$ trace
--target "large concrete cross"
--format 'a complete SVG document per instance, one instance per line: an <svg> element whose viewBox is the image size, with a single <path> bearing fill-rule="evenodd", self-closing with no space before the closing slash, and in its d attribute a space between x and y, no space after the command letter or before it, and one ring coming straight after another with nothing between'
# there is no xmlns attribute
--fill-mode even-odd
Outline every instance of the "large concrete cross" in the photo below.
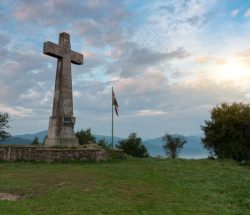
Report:
<svg viewBox="0 0 250 215"><path fill-rule="evenodd" d="M48 136L45 141L45 145L64 145L71 146L78 145L77 137L76 139L74 132L75 117L73 117L73 107L72 88L71 67L71 63L80 65L83 64L83 55L71 50L70 39L70 35L64 32L60 33L58 45L48 41L44 43L43 52L45 54L57 58L57 67L55 85L53 106L52 115L50 118L49 125Z"/></svg>

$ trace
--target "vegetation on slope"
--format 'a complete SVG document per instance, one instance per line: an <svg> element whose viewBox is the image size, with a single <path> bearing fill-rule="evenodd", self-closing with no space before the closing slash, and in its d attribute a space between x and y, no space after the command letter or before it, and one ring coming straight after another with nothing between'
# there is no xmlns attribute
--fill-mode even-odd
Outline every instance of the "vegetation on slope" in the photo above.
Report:
<svg viewBox="0 0 250 215"><path fill-rule="evenodd" d="M69 164L57 163L48 164L42 163L29 163L25 162L15 163L0 163L0 192L22 195L22 199L14 202L8 201L0 201L0 214L23 214L27 215L32 214L85 214L89 215L94 214L125 214L163 214L250 214L250 170L249 166L242 166L232 161L205 160L153 159L138 159L133 158L128 160L93 163L67 163Z"/></svg>

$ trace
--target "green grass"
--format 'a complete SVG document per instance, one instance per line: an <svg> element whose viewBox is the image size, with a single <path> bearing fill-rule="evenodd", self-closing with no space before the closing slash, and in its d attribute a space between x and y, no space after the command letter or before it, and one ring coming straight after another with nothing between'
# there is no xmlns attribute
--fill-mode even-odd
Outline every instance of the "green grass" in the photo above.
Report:
<svg viewBox="0 0 250 215"><path fill-rule="evenodd" d="M94 214L107 215L150 214L155 215L160 214L164 215L171 214L250 214L250 166L241 166L233 161L201 160L191 160L130 159L126 160L94 163L51 163L53 164L20 162L14 163L0 163L0 192L4 192L21 195L23 199L12 202L10 201L0 200L0 215L10 215L51 214L55 215L60 214L85 214L89 215Z"/></svg>

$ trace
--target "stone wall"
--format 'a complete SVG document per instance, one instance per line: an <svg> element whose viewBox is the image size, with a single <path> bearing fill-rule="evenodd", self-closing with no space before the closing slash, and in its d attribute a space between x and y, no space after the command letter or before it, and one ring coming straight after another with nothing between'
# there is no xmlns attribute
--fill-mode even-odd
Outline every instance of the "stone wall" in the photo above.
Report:
<svg viewBox="0 0 250 215"><path fill-rule="evenodd" d="M85 148L77 148L73 149L69 148L55 148L40 146L23 146L11 145L13 146L7 145L0 145L0 160L11 161L21 160L34 161L45 161L49 162L56 161L60 161L89 160L102 161L107 160L109 156L108 152L102 149L98 149L94 148L93 149Z"/></svg>

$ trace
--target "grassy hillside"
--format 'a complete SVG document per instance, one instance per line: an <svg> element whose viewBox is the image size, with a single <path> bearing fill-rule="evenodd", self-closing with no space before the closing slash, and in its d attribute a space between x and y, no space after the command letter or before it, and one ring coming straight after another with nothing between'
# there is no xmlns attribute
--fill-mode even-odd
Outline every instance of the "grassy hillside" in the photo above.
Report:
<svg viewBox="0 0 250 215"><path fill-rule="evenodd" d="M155 215L160 214L164 215L169 214L250 214L250 168L241 166L231 161L193 160L181 160L135 159L128 159L128 160L93 163L75 163L71 164L55 163L51 164L39 163L28 163L24 162L16 163L0 163L0 193L9 193L21 195L22 199L14 202L4 200L0 200L0 214L23 214L27 215L32 214L103 214L125 215L130 214L150 214Z"/></svg>

